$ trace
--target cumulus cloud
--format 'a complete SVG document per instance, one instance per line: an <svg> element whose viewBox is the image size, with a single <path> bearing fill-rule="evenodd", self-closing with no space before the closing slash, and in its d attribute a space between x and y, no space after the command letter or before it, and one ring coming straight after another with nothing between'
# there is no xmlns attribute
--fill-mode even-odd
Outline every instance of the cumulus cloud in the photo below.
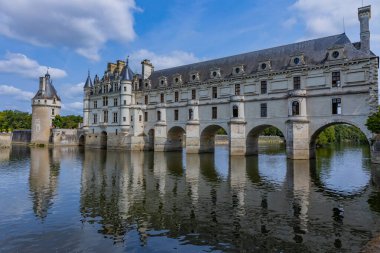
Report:
<svg viewBox="0 0 380 253"><path fill-rule="evenodd" d="M343 18L346 28L358 26L357 8L361 6L361 2L357 0L333 0L335 1L327 0L298 0L292 5L291 9L297 11L297 15L304 23L309 34L314 37L335 34L343 32ZM380 9L380 5L374 4L376 0L367 0L365 4L372 4L372 21L375 25Z"/></svg>
<svg viewBox="0 0 380 253"><path fill-rule="evenodd" d="M0 34L12 38L40 46L60 46L73 49L79 54L92 60L99 60L99 50L108 40L127 42L135 39L135 33L133 27L133 11L137 10L134 0L83 0L79 1L75 0L67 0L63 1L55 0L48 1L44 0L19 0L15 1L0 1Z"/></svg>
<svg viewBox="0 0 380 253"><path fill-rule="evenodd" d="M63 95L63 97L70 98L82 98L84 93L83 89L84 85L84 82L80 82L80 83L72 85L64 85L62 91L59 93Z"/></svg>
<svg viewBox="0 0 380 253"><path fill-rule="evenodd" d="M72 102L70 103L65 103L61 104L62 110L63 110L75 113L76 114L82 114L83 108L83 103L81 102Z"/></svg>
<svg viewBox="0 0 380 253"><path fill-rule="evenodd" d="M0 96L4 96L11 97L18 100L25 101L32 101L30 100L34 97L34 93L32 92L22 90L13 86L5 85L0 85Z"/></svg>
<svg viewBox="0 0 380 253"><path fill-rule="evenodd" d="M282 25L284 28L289 29L293 27L295 24L296 26L297 20L295 17L292 17L288 19L283 22Z"/></svg>
<svg viewBox="0 0 380 253"><path fill-rule="evenodd" d="M155 70L157 70L178 66L201 61L200 60L199 58L198 58L192 53L181 51L173 51L168 54L164 55L160 55L145 49L141 49L141 50L134 52L131 56L131 60L141 62L142 59L149 59L153 64L155 68Z"/></svg>
<svg viewBox="0 0 380 253"><path fill-rule="evenodd" d="M16 74L32 78L36 78L45 74L48 68L49 67L41 65L36 61L29 58L25 55L18 53L11 53L7 52L4 59L0 59L0 72ZM49 68L49 72L52 78L61 78L67 76L67 74L64 70L56 68Z"/></svg>

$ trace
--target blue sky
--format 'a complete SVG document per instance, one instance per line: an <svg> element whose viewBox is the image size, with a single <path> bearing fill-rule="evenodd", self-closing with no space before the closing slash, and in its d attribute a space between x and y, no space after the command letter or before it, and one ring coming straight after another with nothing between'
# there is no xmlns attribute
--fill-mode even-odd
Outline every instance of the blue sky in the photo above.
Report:
<svg viewBox="0 0 380 253"><path fill-rule="evenodd" d="M0 110L11 109L31 111L30 100L38 88L38 77L44 74L49 66L53 82L63 102L62 114L82 114L82 87L89 69L92 75L103 74L107 63L130 56L130 63L134 71L141 72L140 61L146 58L151 60L156 70L191 63L295 42L320 37L342 33L344 30L353 42L359 40L359 23L357 17L357 8L362 5L362 0L276 0L272 1L256 0L191 0L80 0L15 0L0 2ZM371 35L371 50L380 55L380 0L363 0L364 5L372 4Z"/></svg>

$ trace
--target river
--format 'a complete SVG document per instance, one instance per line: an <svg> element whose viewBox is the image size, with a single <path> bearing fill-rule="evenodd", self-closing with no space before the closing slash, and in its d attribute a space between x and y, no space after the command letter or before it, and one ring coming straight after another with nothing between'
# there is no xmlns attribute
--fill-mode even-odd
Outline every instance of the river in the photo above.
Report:
<svg viewBox="0 0 380 253"><path fill-rule="evenodd" d="M138 152L85 149L74 147L48 148L33 148L18 146L0 151L0 252L256 252L358 252L371 240L380 234L380 167L370 163L369 147L344 144L317 149L317 159L309 161L293 161L286 158L284 147L280 145L261 146L259 156L239 157L229 157L227 146L218 146L214 154L201 154Z"/></svg>

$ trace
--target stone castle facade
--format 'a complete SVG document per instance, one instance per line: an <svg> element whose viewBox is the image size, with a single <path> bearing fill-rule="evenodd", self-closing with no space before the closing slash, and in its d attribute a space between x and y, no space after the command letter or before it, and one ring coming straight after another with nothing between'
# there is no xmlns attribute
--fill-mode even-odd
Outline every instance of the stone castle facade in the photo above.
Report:
<svg viewBox="0 0 380 253"><path fill-rule="evenodd" d="M108 64L103 76L88 77L84 89L84 117L85 145L89 147L118 148L132 150L146 150L165 151L178 150L186 146L186 153L213 152L215 135L222 127L228 135L230 155L256 154L258 150L258 137L261 131L269 126L273 126L281 130L286 141L288 157L294 159L308 159L314 156L315 141L320 131L333 124L349 124L358 127L371 139L371 135L364 124L369 114L377 110L378 102L378 73L379 59L370 49L370 35L369 22L371 15L371 6L358 8L358 16L360 23L360 42L352 43L345 33L208 61L156 71L150 60L142 60L142 74L132 73L127 60Z"/></svg>

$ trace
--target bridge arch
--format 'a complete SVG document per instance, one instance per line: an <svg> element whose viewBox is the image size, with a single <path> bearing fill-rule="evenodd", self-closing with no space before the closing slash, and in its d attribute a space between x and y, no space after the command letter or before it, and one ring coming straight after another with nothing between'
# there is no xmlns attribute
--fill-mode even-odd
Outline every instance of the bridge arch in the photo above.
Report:
<svg viewBox="0 0 380 253"><path fill-rule="evenodd" d="M102 131L100 137L100 145L101 149L107 149L107 133L106 131Z"/></svg>
<svg viewBox="0 0 380 253"><path fill-rule="evenodd" d="M165 146L165 151L181 151L184 146L186 137L186 130L179 126L175 126L171 128L170 128L168 132L167 133L167 140Z"/></svg>
<svg viewBox="0 0 380 253"><path fill-rule="evenodd" d="M201 132L200 139L200 153L207 153L214 152L215 146L215 136L220 129L224 130L224 132L228 134L228 129L216 124L211 125L205 126Z"/></svg>
<svg viewBox="0 0 380 253"><path fill-rule="evenodd" d="M312 128L310 132L310 144L309 142L310 148L310 158L315 158L316 156L316 151L315 153L317 139L321 132L327 128L334 125L349 125L361 130L359 131L365 135L368 142L370 144L371 134L367 129L364 124L358 124L354 122L348 120L344 120L340 119L341 120L337 120L326 122L322 124L317 125Z"/></svg>
<svg viewBox="0 0 380 253"><path fill-rule="evenodd" d="M257 155L259 151L259 142L258 144L259 135L266 129L272 127L279 131L282 135L283 137L285 142L286 142L286 138L283 130L276 126L271 124L265 124L257 126L256 126L251 129L248 133L246 137L246 155Z"/></svg>
<svg viewBox="0 0 380 253"><path fill-rule="evenodd" d="M79 146L84 146L85 144L85 137L82 133L82 135L80 135L78 142Z"/></svg>

